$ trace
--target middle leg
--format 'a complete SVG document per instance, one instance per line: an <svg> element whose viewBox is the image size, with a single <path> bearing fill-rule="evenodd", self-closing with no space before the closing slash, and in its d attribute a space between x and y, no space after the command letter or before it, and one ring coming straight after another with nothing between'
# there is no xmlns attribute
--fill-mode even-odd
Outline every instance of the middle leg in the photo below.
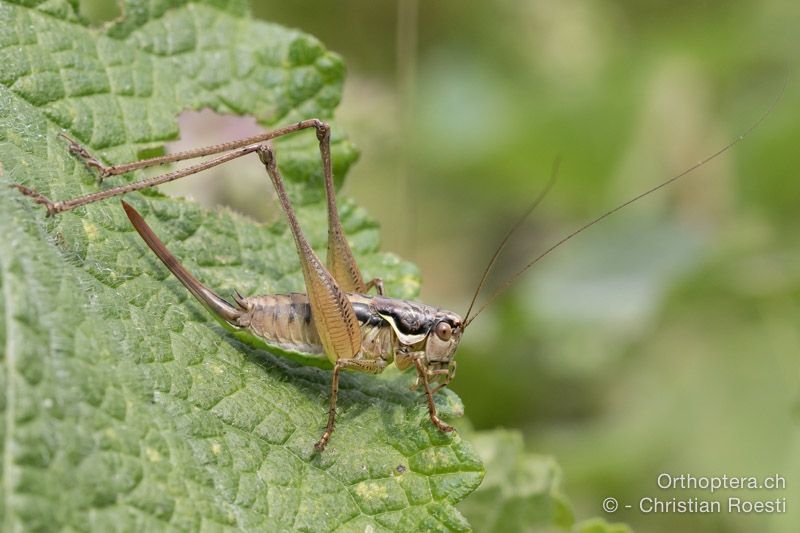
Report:
<svg viewBox="0 0 800 533"><path fill-rule="evenodd" d="M375 374L382 372L387 364L382 359L374 360L339 359L335 364L332 377L330 401L326 430L315 445L315 449L319 452L322 452L326 446L334 430L336 413L336 407L339 384L339 373L341 369L350 368L364 372Z"/></svg>

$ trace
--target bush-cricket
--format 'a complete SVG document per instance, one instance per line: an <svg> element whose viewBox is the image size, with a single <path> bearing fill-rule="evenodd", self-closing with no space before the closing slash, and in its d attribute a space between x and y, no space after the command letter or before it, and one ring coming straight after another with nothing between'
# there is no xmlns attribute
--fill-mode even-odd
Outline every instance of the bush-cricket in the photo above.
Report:
<svg viewBox="0 0 800 533"><path fill-rule="evenodd" d="M780 94L773 104L744 132L719 150L676 175L618 205L576 229L542 252L507 280L473 313L477 299L494 264L510 237L541 200L554 182L557 164L547 185L518 221L506 234L483 272L468 309L464 315L416 302L384 296L381 279L364 280L344 233L337 210L332 172L329 125L317 119L308 119L252 137L134 162L108 166L102 163L78 142L62 134L69 144L69 150L103 178L153 166L213 155L212 159L175 171L64 201L53 201L31 188L18 184L11 185L47 208L47 215L52 216L91 203L176 180L251 153L258 155L274 186L294 239L307 292L246 297L236 293L232 303L216 294L191 275L166 248L135 209L123 201L122 205L133 227L162 262L207 309L231 329L254 336L266 344L328 362L333 367L327 425L315 448L322 452L334 431L339 375L343 369L377 374L393 363L401 370L413 367L418 375L414 387L421 387L425 395L430 420L440 431L449 432L454 429L438 417L433 395L453 379L456 368L455 353L465 330L479 314L524 273L545 256L583 231L630 204L670 184L725 153L760 125L781 98ZM284 185L270 140L312 128L318 138L327 201L328 223L327 257L325 265L312 249L300 226ZM374 287L376 295L367 294Z"/></svg>

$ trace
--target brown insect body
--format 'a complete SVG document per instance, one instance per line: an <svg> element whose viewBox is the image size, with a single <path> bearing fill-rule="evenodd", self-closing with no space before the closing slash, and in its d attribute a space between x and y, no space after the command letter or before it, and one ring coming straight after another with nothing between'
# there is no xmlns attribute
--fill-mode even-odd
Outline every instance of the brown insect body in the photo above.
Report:
<svg viewBox="0 0 800 533"><path fill-rule="evenodd" d="M459 339L454 339L443 349L439 349L438 342L430 339L430 335L435 335L434 326L443 321L453 326L461 322L460 317L454 313L414 302L380 296L373 296L355 293L345 293L355 312L361 332L361 349L352 359L375 361L385 366L394 363L402 370L412 365L410 354L423 358L426 365L436 370L450 368ZM300 293L283 294L236 298L236 305L240 314L235 320L227 322L235 328L244 328L267 344L283 350L297 352L307 355L324 355L325 351L318 334L307 295Z"/></svg>
<svg viewBox="0 0 800 533"><path fill-rule="evenodd" d="M421 359L425 367L431 367L431 377L449 383L447 369L454 368L453 359L460 337L461 318L457 314L420 303L378 295L374 296L356 293L344 293L358 321L361 338L360 349L351 359L370 365L370 370L377 373L393 362L401 370L411 366L414 358ZM308 294L296 293L244 297L236 293L233 305L206 287L187 271L155 234L138 212L129 204L122 202L125 211L135 229L162 262L200 302L222 321L235 330L245 330L271 347L329 361L329 367L335 365L337 360L327 353L320 338ZM446 324L455 334L444 340L437 335L436 327L441 323Z"/></svg>

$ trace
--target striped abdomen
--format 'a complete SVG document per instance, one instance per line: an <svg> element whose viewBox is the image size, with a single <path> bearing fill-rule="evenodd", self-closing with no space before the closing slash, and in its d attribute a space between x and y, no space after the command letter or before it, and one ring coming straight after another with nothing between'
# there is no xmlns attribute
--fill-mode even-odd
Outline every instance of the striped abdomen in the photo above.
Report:
<svg viewBox="0 0 800 533"><path fill-rule="evenodd" d="M295 351L311 354L321 354L323 350L319 337L311 317L311 310L307 295L298 293L267 295L244 298L236 301L246 313L238 320L240 325L249 328L251 332L270 344L285 350Z"/></svg>

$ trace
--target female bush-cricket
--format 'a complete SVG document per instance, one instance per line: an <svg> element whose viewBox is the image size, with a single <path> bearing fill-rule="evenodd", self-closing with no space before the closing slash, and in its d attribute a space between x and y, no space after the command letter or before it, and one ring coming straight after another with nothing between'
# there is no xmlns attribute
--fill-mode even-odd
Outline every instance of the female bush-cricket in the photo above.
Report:
<svg viewBox="0 0 800 533"><path fill-rule="evenodd" d="M297 293L244 297L237 293L232 304L201 284L167 249L133 207L122 201L122 205L133 226L150 248L187 289L225 325L263 343L322 362L327 361L333 368L327 427L314 447L321 453L334 431L339 374L342 369L379 374L393 362L399 369L416 368L417 378L412 388L423 387L431 422L440 430L448 433L454 429L438 417L433 395L452 380L456 369L455 354L465 328L491 303L532 266L559 246L613 213L671 183L718 157L743 139L765 119L780 99L780 95L766 112L742 134L721 149L682 172L630 199L583 225L546 249L510 278L472 315L472 309L496 260L510 237L542 199L554 182L557 164L547 185L519 220L506 234L486 267L464 318L455 313L420 303L385 296L380 278L365 282L344 234L336 206L331 160L329 125L317 119L310 119L248 138L119 165L106 166L74 140L62 134L69 143L69 150L103 178L157 165L218 154L215 158L176 171L64 201L53 201L23 184L11 185L46 207L49 216L122 194L151 187L187 176L251 153L258 154L274 186L294 239L305 282L306 294ZM270 140L313 127L319 141L328 210L328 243L326 265L314 253L300 226L285 189ZM378 294L374 296L366 294L374 287Z"/></svg>

